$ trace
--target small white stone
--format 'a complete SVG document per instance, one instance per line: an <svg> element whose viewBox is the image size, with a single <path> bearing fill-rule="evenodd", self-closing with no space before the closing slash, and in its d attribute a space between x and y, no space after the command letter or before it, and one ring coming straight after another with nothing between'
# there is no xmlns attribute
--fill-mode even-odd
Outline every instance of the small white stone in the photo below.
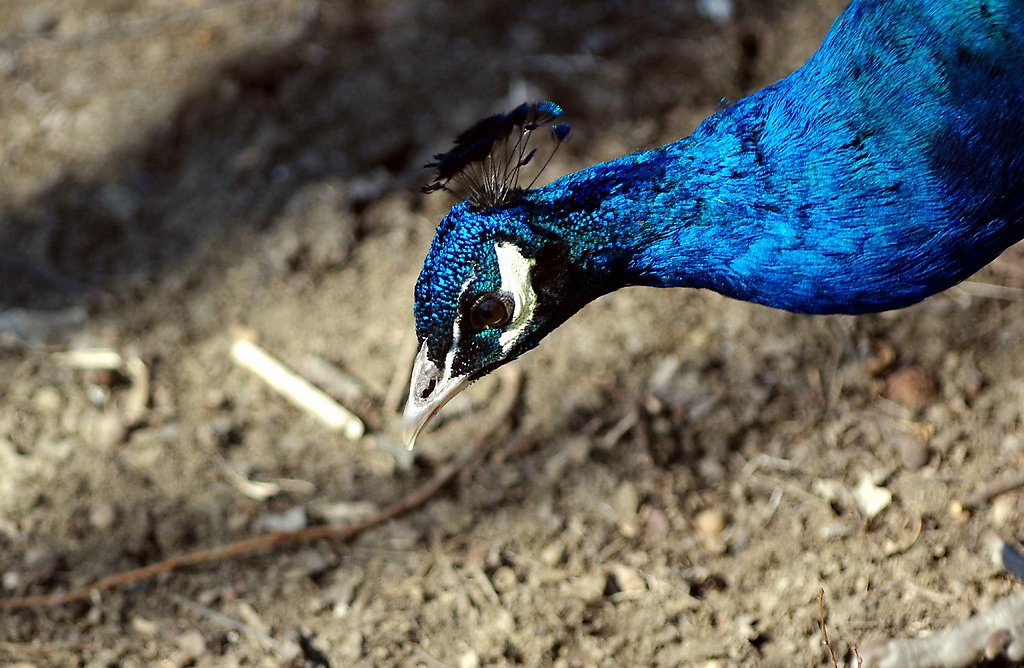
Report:
<svg viewBox="0 0 1024 668"><path fill-rule="evenodd" d="M857 487L853 491L855 502L862 515L869 520L874 518L890 505L892 500L892 492L885 487L877 486L874 482L870 474L864 473Z"/></svg>
<svg viewBox="0 0 1024 668"><path fill-rule="evenodd" d="M458 663L459 668L478 668L481 664L479 655L474 651L471 650L459 656Z"/></svg>
<svg viewBox="0 0 1024 668"><path fill-rule="evenodd" d="M1017 517L1014 497L1009 495L1002 495L994 499L991 505L991 521L994 526L1002 526L1011 520Z"/></svg>
<svg viewBox="0 0 1024 668"><path fill-rule="evenodd" d="M62 407L63 403L63 399L59 391L55 388L51 386L43 386L36 391L33 397L33 402L38 410L46 414L56 414Z"/></svg>
<svg viewBox="0 0 1024 668"><path fill-rule="evenodd" d="M92 505L89 512L89 519L90 525L99 530L106 530L113 526L116 519L116 510L109 504L100 502Z"/></svg>

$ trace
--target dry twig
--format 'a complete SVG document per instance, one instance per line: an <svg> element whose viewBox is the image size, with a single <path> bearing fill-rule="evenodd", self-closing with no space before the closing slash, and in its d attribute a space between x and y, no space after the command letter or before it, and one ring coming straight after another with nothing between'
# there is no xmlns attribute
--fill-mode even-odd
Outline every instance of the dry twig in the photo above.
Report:
<svg viewBox="0 0 1024 668"><path fill-rule="evenodd" d="M839 668L839 663L829 640L827 629L824 603L825 589L821 588L818 595L819 617L819 621L822 638L822 644L827 651L831 665L835 668ZM856 644L851 644L850 649L857 668L861 668L863 664L863 659L860 655Z"/></svg>
<svg viewBox="0 0 1024 668"><path fill-rule="evenodd" d="M1012 662L1024 662L1024 589L1007 596L991 607L956 626L923 638L898 640L885 640L872 643L865 648L863 655L867 665L882 668L958 668L971 665L983 658L990 660L1003 656ZM1020 575L1019 568L1024 559L1014 547L1000 540L988 540L996 561L1016 575Z"/></svg>
<svg viewBox="0 0 1024 668"><path fill-rule="evenodd" d="M880 668L957 668L973 664L982 658L991 659L1004 655L1012 661L1021 661L1024 657L1024 591L1018 591L1003 599L990 608L972 617L960 625L924 638L884 641L873 643L864 648L863 655L868 665Z"/></svg>
<svg viewBox="0 0 1024 668"><path fill-rule="evenodd" d="M231 356L234 361L257 375L275 390L299 408L307 412L333 431L341 431L348 439L355 440L361 438L365 432L365 425L360 419L324 392L294 372L257 345L249 341L238 339L231 346Z"/></svg>
<svg viewBox="0 0 1024 668"><path fill-rule="evenodd" d="M486 454L492 443L492 438L505 423L515 406L521 385L521 374L510 366L505 374L493 417L473 443L457 455L428 481L403 498L365 519L353 522L343 527L317 526L290 532L276 532L208 549L193 552L139 568L110 575L94 583L67 593L35 596L0 600L0 610L51 607L88 599L96 593L189 567L248 556L274 548L297 545L325 539L339 542L350 540L364 531L419 508L453 480L461 472L475 463Z"/></svg>
<svg viewBox="0 0 1024 668"><path fill-rule="evenodd" d="M834 668L838 668L838 662L828 637L825 615L824 603L825 589L820 588L818 598L819 616L822 639L822 643L827 651L831 663Z"/></svg>

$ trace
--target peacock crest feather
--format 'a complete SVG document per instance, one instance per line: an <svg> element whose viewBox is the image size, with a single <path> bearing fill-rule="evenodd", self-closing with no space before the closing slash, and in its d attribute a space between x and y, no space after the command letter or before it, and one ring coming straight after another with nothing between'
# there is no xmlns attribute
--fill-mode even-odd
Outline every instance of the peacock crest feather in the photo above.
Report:
<svg viewBox="0 0 1024 668"><path fill-rule="evenodd" d="M492 115L479 121L456 137L453 148L447 152L438 154L425 167L436 170L433 180L421 189L425 194L441 190L449 191L460 200L466 200L471 210L479 211L513 204L532 187L561 144L570 135L570 127L568 123L551 124L564 113L557 104L545 100L520 105L508 113ZM522 170L533 161L538 148L531 148L530 143L536 131L549 125L554 147L544 163L525 187L521 186Z"/></svg>

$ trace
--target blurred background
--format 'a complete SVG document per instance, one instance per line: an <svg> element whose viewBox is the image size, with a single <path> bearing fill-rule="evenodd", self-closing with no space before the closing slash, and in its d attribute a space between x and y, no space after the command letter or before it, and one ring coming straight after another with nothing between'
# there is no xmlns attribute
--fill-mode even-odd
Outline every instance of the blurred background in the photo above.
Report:
<svg viewBox="0 0 1024 668"><path fill-rule="evenodd" d="M575 132L544 175L548 178L684 136L715 109L792 72L812 53L844 4L841 0L455 1L341 0L7 0L0 16L0 551L0 596L63 592L108 574L269 531L345 521L398 499L465 447L488 419L497 380L476 383L407 456L396 434L415 342L411 313L413 285L437 221L452 203L444 194L420 195L424 163L476 119L534 98L561 104ZM949 504L1020 464L1024 447L1024 252L1018 246L966 285L906 311L859 318L798 317L691 291L625 290L595 302L519 363L526 382L514 423L487 460L421 510L342 545L313 544L171 575L61 608L0 614L0 661L25 665L444 665L823 665L816 597L826 587L832 641L839 652L876 636L911 636L958 621L1013 588L978 546L983 530L1024 536L1018 497L983 512L950 516ZM331 392L368 425L364 438L346 440L288 404L229 358L232 340L252 338L293 369L330 368Z"/></svg>

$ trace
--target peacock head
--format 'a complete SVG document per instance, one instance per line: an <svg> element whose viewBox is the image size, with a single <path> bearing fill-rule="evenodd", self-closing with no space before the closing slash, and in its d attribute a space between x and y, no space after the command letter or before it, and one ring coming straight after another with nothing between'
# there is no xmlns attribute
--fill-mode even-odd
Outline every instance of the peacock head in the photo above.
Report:
<svg viewBox="0 0 1024 668"><path fill-rule="evenodd" d="M573 282L550 268L562 266L553 255L565 252L563 245L532 223L530 186L519 186L520 170L531 162L536 150L527 150L531 133L557 119L562 110L549 101L521 105L511 112L486 118L458 136L455 147L429 164L438 174L425 191L448 190L464 197L440 222L416 285L414 311L419 348L413 370L403 423L403 435L410 449L419 431L454 396L472 381L525 353L568 317L564 307ZM569 125L554 125L551 132L557 146L569 135Z"/></svg>

